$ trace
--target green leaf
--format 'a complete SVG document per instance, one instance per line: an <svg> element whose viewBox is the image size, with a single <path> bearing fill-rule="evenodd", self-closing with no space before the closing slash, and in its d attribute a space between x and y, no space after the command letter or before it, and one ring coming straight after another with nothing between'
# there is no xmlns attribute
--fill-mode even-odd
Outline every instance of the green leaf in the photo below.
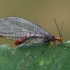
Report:
<svg viewBox="0 0 70 70"><path fill-rule="evenodd" d="M55 45L46 44L38 43L40 44L25 45L21 45L14 48L7 47L9 46L7 45L0 45L0 70L70 70L70 42L68 42L61 44L57 45L53 46ZM42 53L43 51L45 52L43 53ZM45 49L45 51L43 50Z"/></svg>

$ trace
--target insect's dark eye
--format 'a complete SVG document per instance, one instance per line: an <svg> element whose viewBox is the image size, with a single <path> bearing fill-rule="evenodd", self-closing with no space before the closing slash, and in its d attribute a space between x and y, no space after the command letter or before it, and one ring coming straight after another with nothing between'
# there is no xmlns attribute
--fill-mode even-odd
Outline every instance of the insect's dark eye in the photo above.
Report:
<svg viewBox="0 0 70 70"><path fill-rule="evenodd" d="M60 40L61 39L57 40L60 41Z"/></svg>
<svg viewBox="0 0 70 70"><path fill-rule="evenodd" d="M61 42L62 42L62 39L57 40Z"/></svg>

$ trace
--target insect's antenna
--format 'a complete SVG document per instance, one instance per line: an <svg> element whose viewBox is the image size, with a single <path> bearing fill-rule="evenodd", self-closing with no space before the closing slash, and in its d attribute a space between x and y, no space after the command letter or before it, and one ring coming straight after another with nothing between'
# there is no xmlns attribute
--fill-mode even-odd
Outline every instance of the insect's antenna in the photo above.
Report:
<svg viewBox="0 0 70 70"><path fill-rule="evenodd" d="M54 20L54 21L57 27L60 37L61 39L61 34L58 26L55 19ZM62 33L62 29L61 27L61 31Z"/></svg>
<svg viewBox="0 0 70 70"><path fill-rule="evenodd" d="M62 31L63 25L63 21L62 19L61 31L61 39L62 37Z"/></svg>

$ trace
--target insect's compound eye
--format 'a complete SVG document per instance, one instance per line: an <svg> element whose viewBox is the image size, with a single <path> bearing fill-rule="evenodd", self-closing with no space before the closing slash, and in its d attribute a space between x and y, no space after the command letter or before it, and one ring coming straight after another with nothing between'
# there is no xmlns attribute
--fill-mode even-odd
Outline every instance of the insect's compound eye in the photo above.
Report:
<svg viewBox="0 0 70 70"><path fill-rule="evenodd" d="M59 38L58 41L61 42L62 42L62 38Z"/></svg>
<svg viewBox="0 0 70 70"><path fill-rule="evenodd" d="M60 41L61 41L61 39L57 40Z"/></svg>

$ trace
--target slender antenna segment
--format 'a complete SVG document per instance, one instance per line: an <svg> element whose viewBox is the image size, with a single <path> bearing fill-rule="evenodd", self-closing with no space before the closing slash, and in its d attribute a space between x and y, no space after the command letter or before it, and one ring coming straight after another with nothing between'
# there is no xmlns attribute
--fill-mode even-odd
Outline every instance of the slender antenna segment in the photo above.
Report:
<svg viewBox="0 0 70 70"><path fill-rule="evenodd" d="M62 37L62 31L63 25L63 21L62 19L61 31L61 39Z"/></svg>
<svg viewBox="0 0 70 70"><path fill-rule="evenodd" d="M57 27L60 37L61 39L61 34L58 26L55 19L54 20L54 21ZM62 27L61 30L62 32Z"/></svg>

